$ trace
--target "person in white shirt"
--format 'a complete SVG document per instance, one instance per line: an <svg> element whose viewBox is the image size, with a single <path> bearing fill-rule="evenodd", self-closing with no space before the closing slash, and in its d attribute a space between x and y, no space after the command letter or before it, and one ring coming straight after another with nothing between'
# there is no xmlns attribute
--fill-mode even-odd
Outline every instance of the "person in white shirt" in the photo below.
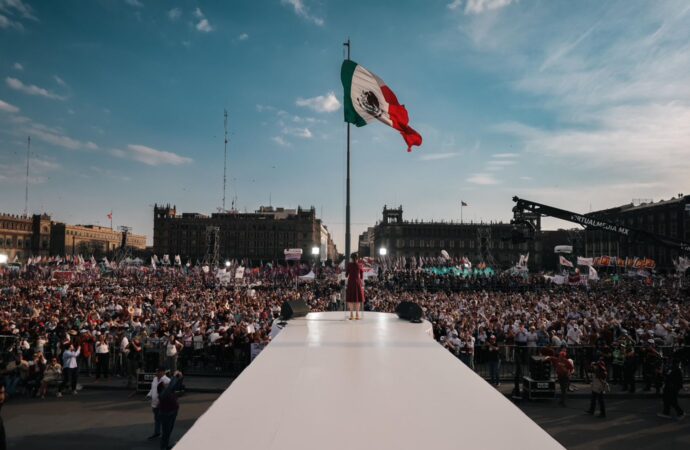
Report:
<svg viewBox="0 0 690 450"><path fill-rule="evenodd" d="M109 378L108 377L109 357L109 346L105 339L105 335L98 332L98 341L95 346L96 360L96 380L100 379L102 373L105 379Z"/></svg>
<svg viewBox="0 0 690 450"><path fill-rule="evenodd" d="M75 351L74 345L70 344L68 349L63 352L63 382L61 387L67 386L68 380L69 380L73 395L77 395L76 385L77 387L78 367L78 361L77 359L81 351L80 345Z"/></svg>
<svg viewBox="0 0 690 450"><path fill-rule="evenodd" d="M173 373L177 371L177 361L179 352L183 347L181 343L171 334L166 345L166 365L169 370Z"/></svg>
<svg viewBox="0 0 690 450"><path fill-rule="evenodd" d="M161 432L161 423L159 413L159 407L158 386L161 382L166 386L171 380L165 375L166 369L162 367L157 368L155 376L151 383L151 388L146 397L151 399L151 405L154 418L154 433L146 439L151 440L160 436Z"/></svg>

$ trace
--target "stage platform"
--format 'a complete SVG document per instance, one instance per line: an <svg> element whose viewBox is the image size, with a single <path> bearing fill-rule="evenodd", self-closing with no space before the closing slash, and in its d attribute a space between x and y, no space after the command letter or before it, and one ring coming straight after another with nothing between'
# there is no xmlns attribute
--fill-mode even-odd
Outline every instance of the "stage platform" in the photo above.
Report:
<svg viewBox="0 0 690 450"><path fill-rule="evenodd" d="M227 449L286 450L346 450L497 449L528 448L532 450L564 448L496 390L433 340L429 322L415 324L398 319L394 314L367 312L361 321L348 321L343 312L322 312L291 320L282 331L200 418L175 446L176 450Z"/></svg>

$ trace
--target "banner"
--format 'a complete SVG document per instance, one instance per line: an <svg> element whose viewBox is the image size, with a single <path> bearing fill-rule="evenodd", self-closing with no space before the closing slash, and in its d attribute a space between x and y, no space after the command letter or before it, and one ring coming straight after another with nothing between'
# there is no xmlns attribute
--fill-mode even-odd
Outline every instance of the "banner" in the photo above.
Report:
<svg viewBox="0 0 690 450"><path fill-rule="evenodd" d="M285 249L284 251L285 259L286 261L295 260L297 261L301 260L302 254L303 252L301 248L294 248L292 249Z"/></svg>
<svg viewBox="0 0 690 450"><path fill-rule="evenodd" d="M580 266L593 266L594 264L594 259L592 258L577 257L577 265Z"/></svg>
<svg viewBox="0 0 690 450"><path fill-rule="evenodd" d="M559 264L563 266L573 268L574 266L572 262L571 262L561 255L559 257Z"/></svg>

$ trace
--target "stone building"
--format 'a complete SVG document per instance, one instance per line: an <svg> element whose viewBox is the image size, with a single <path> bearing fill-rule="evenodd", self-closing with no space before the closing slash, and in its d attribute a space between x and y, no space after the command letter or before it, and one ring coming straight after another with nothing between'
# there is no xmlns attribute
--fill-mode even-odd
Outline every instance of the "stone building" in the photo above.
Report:
<svg viewBox="0 0 690 450"><path fill-rule="evenodd" d="M93 254L102 255L112 254L122 247L124 235L122 231L94 225L67 225L63 223L53 223L51 231L51 253L58 255L89 255ZM144 250L146 246L146 236L128 233L126 246L135 250Z"/></svg>
<svg viewBox="0 0 690 450"><path fill-rule="evenodd" d="M208 256L212 257L214 244L217 239L218 255L219 259L248 259L253 262L283 261L285 249L302 249L302 260L317 259L311 252L314 247L319 249L318 258L323 261L337 259L336 249L327 227L316 216L315 209L291 209L267 207L261 207L254 213L227 212L208 215L196 213L185 213L178 215L175 206L154 205L154 253L160 256L167 254L172 259L174 255L180 255L183 260L202 261Z"/></svg>
<svg viewBox="0 0 690 450"><path fill-rule="evenodd" d="M378 256L382 248L386 249L387 256L391 258L404 257L439 257L443 249L453 258L467 257L473 262L485 262L495 267L504 269L513 265L519 260L520 254L530 253L529 267L542 267L542 247L540 241L530 241L518 243L513 242L513 227L510 223L496 222L476 222L416 221L403 220L403 207L391 208L384 206L382 221L367 229L359 238L359 250L362 256Z"/></svg>
<svg viewBox="0 0 690 450"><path fill-rule="evenodd" d="M78 254L85 256L93 254L109 255L122 246L123 232L104 227L92 225L70 225L52 221L50 216L46 214L34 215L30 217L17 215L0 214L0 253L7 254L10 262L16 258L22 262L30 257L45 256L60 256ZM146 236L128 233L127 246L137 250L143 250L146 246Z"/></svg>
<svg viewBox="0 0 690 450"><path fill-rule="evenodd" d="M648 201L637 201L629 204L589 213L588 216L636 229L644 230L661 236L690 242L690 196L680 194L676 197L656 202ZM658 270L669 270L673 268L673 260L679 256L678 251L655 243L630 242L626 236L599 230L587 230L584 235L586 256L612 256L624 258L653 258L656 262Z"/></svg>

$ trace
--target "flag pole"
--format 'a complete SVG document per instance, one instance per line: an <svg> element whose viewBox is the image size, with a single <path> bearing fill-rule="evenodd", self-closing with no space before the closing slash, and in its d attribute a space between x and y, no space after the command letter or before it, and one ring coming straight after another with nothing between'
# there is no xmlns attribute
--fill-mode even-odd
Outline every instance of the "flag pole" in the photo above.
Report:
<svg viewBox="0 0 690 450"><path fill-rule="evenodd" d="M462 200L461 201L461 209L460 207L461 211L460 210L461 214L461 222L460 222L462 225L463 221L463 205L464 207Z"/></svg>
<svg viewBox="0 0 690 450"><path fill-rule="evenodd" d="M345 211L346 219L345 242L345 265L347 266L350 257L351 247L350 210L350 123L347 121L347 140L346 163L346 213ZM348 40L343 45L347 47L347 55L346 59L350 61L350 51L351 45L349 37Z"/></svg>

